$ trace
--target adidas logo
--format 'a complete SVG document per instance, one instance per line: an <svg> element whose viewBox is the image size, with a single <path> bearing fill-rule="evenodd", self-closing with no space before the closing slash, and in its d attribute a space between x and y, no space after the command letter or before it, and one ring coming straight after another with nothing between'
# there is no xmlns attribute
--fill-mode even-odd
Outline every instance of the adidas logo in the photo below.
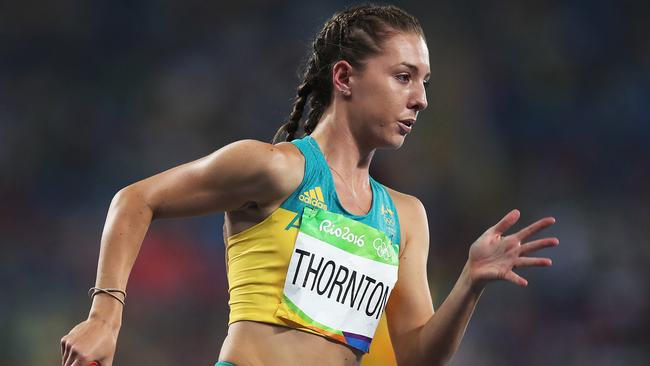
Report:
<svg viewBox="0 0 650 366"><path fill-rule="evenodd" d="M324 197L320 186L318 186L305 192L299 195L299 200L303 202L313 206L317 208L327 210L327 206L324 201Z"/></svg>

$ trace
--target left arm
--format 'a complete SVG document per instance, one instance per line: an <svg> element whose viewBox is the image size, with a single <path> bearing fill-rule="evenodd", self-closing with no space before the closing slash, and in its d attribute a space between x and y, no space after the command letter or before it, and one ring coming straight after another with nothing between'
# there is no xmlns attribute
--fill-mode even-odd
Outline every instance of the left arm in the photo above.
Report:
<svg viewBox="0 0 650 366"><path fill-rule="evenodd" d="M519 219L519 211L513 210L497 224L486 231L470 248L469 257L454 287L437 312L434 312L426 274L426 265L429 247L428 226L425 209L419 200L410 196L404 196L398 200L401 204L398 209L402 226L404 249L400 256L399 279L386 308L389 330L399 365L442 365L449 361L457 349L480 296L486 284L494 280L507 280L523 286L527 285L526 281L511 270L517 267L534 266L547 266L551 264L550 259L523 257L524 254L558 244L557 238L546 238L523 244L521 242L541 229L554 223L554 218L546 218L538 221L515 234L508 236L500 236Z"/></svg>

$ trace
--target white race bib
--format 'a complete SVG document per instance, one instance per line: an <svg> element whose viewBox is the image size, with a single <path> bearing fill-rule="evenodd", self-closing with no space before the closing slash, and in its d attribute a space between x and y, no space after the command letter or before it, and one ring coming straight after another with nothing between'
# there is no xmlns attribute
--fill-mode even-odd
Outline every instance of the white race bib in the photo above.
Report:
<svg viewBox="0 0 650 366"><path fill-rule="evenodd" d="M322 334L367 353L375 331L392 289L397 280L399 247L391 242L385 234L377 229L339 214L306 207L303 213L301 224L297 237L286 277L283 298L276 314L279 317Z"/></svg>

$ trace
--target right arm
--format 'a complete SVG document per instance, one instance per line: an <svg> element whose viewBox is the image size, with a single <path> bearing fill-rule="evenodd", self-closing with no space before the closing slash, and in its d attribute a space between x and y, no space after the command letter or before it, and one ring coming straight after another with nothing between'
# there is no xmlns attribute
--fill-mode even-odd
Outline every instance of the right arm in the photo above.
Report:
<svg viewBox="0 0 650 366"><path fill-rule="evenodd" d="M116 194L111 203L102 235L95 287L125 289L132 268L150 223L157 218L185 217L217 212L234 211L254 202L261 204L274 201L294 188L295 162L295 157L286 146L269 144L251 140L244 140L228 145L201 159L184 164L125 187ZM85 366L94 360L100 361L102 366L111 366L122 317L122 305L112 297L99 294L94 296L88 319L78 325L62 338L62 364L66 366Z"/></svg>

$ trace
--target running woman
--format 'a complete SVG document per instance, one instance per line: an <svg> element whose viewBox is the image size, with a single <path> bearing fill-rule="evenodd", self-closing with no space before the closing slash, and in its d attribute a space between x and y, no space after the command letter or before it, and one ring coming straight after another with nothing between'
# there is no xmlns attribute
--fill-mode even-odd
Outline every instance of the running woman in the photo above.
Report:
<svg viewBox="0 0 650 366"><path fill-rule="evenodd" d="M519 220L520 212L514 209L486 231L470 246L468 257L457 282L443 304L434 312L425 270L429 247L428 224L424 207L418 199L383 186L369 176L369 167L376 149L398 149L415 126L418 113L428 107L425 90L430 74L428 50L421 26L415 18L395 6L362 5L341 11L328 20L316 37L288 122L279 129L272 144L251 140L234 142L207 156L127 186L118 192L111 203L102 237L95 287L90 290L93 300L88 319L73 328L62 340L62 365L85 366L97 360L102 366L112 366L120 327L128 277L152 219L225 212L226 261L230 295L229 329L216 365L358 365L368 350L384 310L395 356L399 365L436 365L446 363L456 351L481 293L489 282L503 279L525 287L528 282L512 270L520 267L552 265L550 259L527 256L537 250L559 244L556 238L529 240L530 236L554 223L553 217L544 218L509 236L505 232ZM308 102L311 110L302 124L303 110ZM306 134L297 139L300 127Z"/></svg>

